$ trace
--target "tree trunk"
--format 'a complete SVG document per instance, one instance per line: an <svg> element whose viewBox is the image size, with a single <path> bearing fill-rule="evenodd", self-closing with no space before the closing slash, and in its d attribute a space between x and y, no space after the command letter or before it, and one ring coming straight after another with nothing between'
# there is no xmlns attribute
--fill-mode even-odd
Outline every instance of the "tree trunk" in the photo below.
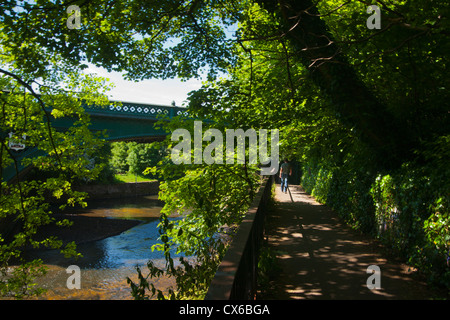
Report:
<svg viewBox="0 0 450 320"><path fill-rule="evenodd" d="M350 128L354 128L362 141L366 143L374 152L379 163L386 167L398 166L408 157L410 152L408 145L407 135L402 130L406 127L386 111L386 106L379 101L358 77L354 69L340 52L338 46L331 42L333 38L323 20L318 16L319 12L310 0L279 0L277 7L265 0L261 0L264 7L268 10L279 14L286 36L290 39L298 60L306 67L312 79L330 99L333 110L337 118ZM307 9L309 14L305 13Z"/></svg>

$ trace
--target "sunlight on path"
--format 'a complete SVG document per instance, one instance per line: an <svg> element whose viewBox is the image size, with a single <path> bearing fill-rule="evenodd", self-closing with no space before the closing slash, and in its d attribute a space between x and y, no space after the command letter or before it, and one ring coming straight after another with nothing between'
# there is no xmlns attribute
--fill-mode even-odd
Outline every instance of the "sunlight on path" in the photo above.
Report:
<svg viewBox="0 0 450 320"><path fill-rule="evenodd" d="M427 299L432 297L425 284L417 279L413 271L403 264L389 261L381 254L379 246L368 237L358 234L343 223L333 211L317 202L297 186L290 186L287 194L281 192L280 186L276 184L276 203L273 209L268 212L267 223L268 242L270 247L277 252L278 264L282 270L271 283L272 287L267 293L266 299ZM369 265L378 265L381 270L381 289L371 290L367 288L367 280L370 275L366 273Z"/></svg>

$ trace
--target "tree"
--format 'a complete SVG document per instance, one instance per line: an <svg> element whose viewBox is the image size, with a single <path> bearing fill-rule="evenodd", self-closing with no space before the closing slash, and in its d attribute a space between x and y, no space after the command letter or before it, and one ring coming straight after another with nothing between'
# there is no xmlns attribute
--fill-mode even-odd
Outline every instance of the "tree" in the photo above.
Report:
<svg viewBox="0 0 450 320"><path fill-rule="evenodd" d="M129 172L138 175L142 175L146 168L156 166L161 159L164 151L159 149L159 145L154 143L150 144L142 143L129 143L129 151L127 159L127 162L129 166Z"/></svg>
<svg viewBox="0 0 450 320"><path fill-rule="evenodd" d="M128 172L129 166L127 162L127 158L129 153L129 145L128 143L123 141L118 141L120 142L113 142L112 145L112 155L110 163L111 165L117 173L123 173Z"/></svg>
<svg viewBox="0 0 450 320"><path fill-rule="evenodd" d="M112 157L110 161L111 166L119 173L123 173L128 172L139 175L142 175L144 171L147 167L152 167L157 166L158 162L161 161L164 156L165 152L164 146L162 146L156 142L151 143L147 143L125 142L122 141L118 142L112 142Z"/></svg>
<svg viewBox="0 0 450 320"><path fill-rule="evenodd" d="M283 153L303 161L304 173L303 186L321 201L331 206L354 227L377 236L394 251L444 285L449 286L448 252L450 243L441 240L448 239L448 181L448 168L440 160L448 151L448 116L443 89L448 87L448 57L443 50L448 42L447 20L443 18L449 10L449 3L439 2L410 5L405 3L389 4L379 1L383 14L382 30L370 31L366 26L365 4L361 2L320 1L317 5L307 1L286 1L272 2L258 1L261 5L249 6L242 14L237 52L238 58L229 78L208 83L190 96L190 110L201 116L219 118L224 122L277 127L282 132L281 149ZM378 225L380 220L394 220L388 231L380 234Z"/></svg>
<svg viewBox="0 0 450 320"><path fill-rule="evenodd" d="M16 170L15 182L4 181L2 173L2 181L0 189L0 294L18 297L41 292L39 288L31 286L33 279L44 272L42 261L36 260L30 262L23 259L21 252L26 246L60 248L65 255L77 255L73 242L62 248L62 242L54 237L38 240L34 237L40 226L55 222L48 203L54 199L66 199L61 206L80 204L85 205L84 194L71 190L73 182L80 179L91 179L96 177L101 170L101 166L91 166L97 148L101 147L103 143L98 134L88 131L89 117L84 111L82 103L101 106L108 103L105 93L108 87L103 80L95 76L83 74L78 63L63 59L61 55L47 47L40 46L38 42L33 41L36 36L21 19L25 16L27 11L13 10L14 3L10 2L0 5L6 10L0 21L1 29L0 66L0 106L0 158L2 171L11 166ZM19 165L34 166L37 170L46 171L50 168L59 173L55 176L49 177L43 175L34 180L28 180L19 175ZM35 156L20 160L17 153L11 148L10 142L26 136L24 143L28 151L35 150ZM52 119L71 117L74 125L65 132L57 131L52 124ZM38 24L38 17L34 17L27 21L31 24ZM11 272L8 266L14 262L18 266ZM57 223L62 226L67 226L70 222L66 220ZM23 9L31 9L30 4L25 4ZM11 25L15 25L12 33Z"/></svg>

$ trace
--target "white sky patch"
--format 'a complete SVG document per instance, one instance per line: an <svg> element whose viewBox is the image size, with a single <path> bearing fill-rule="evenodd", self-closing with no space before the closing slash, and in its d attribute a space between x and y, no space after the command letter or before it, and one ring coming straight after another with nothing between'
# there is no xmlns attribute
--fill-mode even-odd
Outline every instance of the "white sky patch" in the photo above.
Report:
<svg viewBox="0 0 450 320"><path fill-rule="evenodd" d="M95 73L99 76L109 79L109 82L114 83L115 87L108 94L110 100L117 100L125 102L145 103L171 106L172 101L175 101L176 106L182 106L186 100L189 92L200 88L203 82L198 79L191 79L184 82L178 79L168 79L166 80L152 79L135 82L125 80L120 72L108 72L106 69L97 67L91 64L86 64L90 67L84 70L84 74Z"/></svg>

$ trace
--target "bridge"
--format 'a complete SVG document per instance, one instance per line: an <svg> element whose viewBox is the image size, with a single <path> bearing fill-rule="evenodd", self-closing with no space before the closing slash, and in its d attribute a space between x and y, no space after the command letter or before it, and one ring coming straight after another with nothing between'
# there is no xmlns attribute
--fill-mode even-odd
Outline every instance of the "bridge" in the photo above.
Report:
<svg viewBox="0 0 450 320"><path fill-rule="evenodd" d="M90 106L85 106L86 112L90 115L91 119L90 130L95 131L101 131L106 130L106 135L105 139L108 141L132 141L149 142L163 139L168 134L164 130L155 128L154 124L159 120L161 116L165 115L171 118L182 115L187 115L186 108L175 107L136 103L124 102L118 105L112 102L108 107ZM41 150L30 147L20 151L12 152L18 163L18 172L22 172L25 168L21 160L27 157L35 157L43 154ZM64 131L73 125L73 119L68 118L60 118L51 120L52 127L59 131ZM3 181L12 181L17 173L14 164L3 169L2 175Z"/></svg>

